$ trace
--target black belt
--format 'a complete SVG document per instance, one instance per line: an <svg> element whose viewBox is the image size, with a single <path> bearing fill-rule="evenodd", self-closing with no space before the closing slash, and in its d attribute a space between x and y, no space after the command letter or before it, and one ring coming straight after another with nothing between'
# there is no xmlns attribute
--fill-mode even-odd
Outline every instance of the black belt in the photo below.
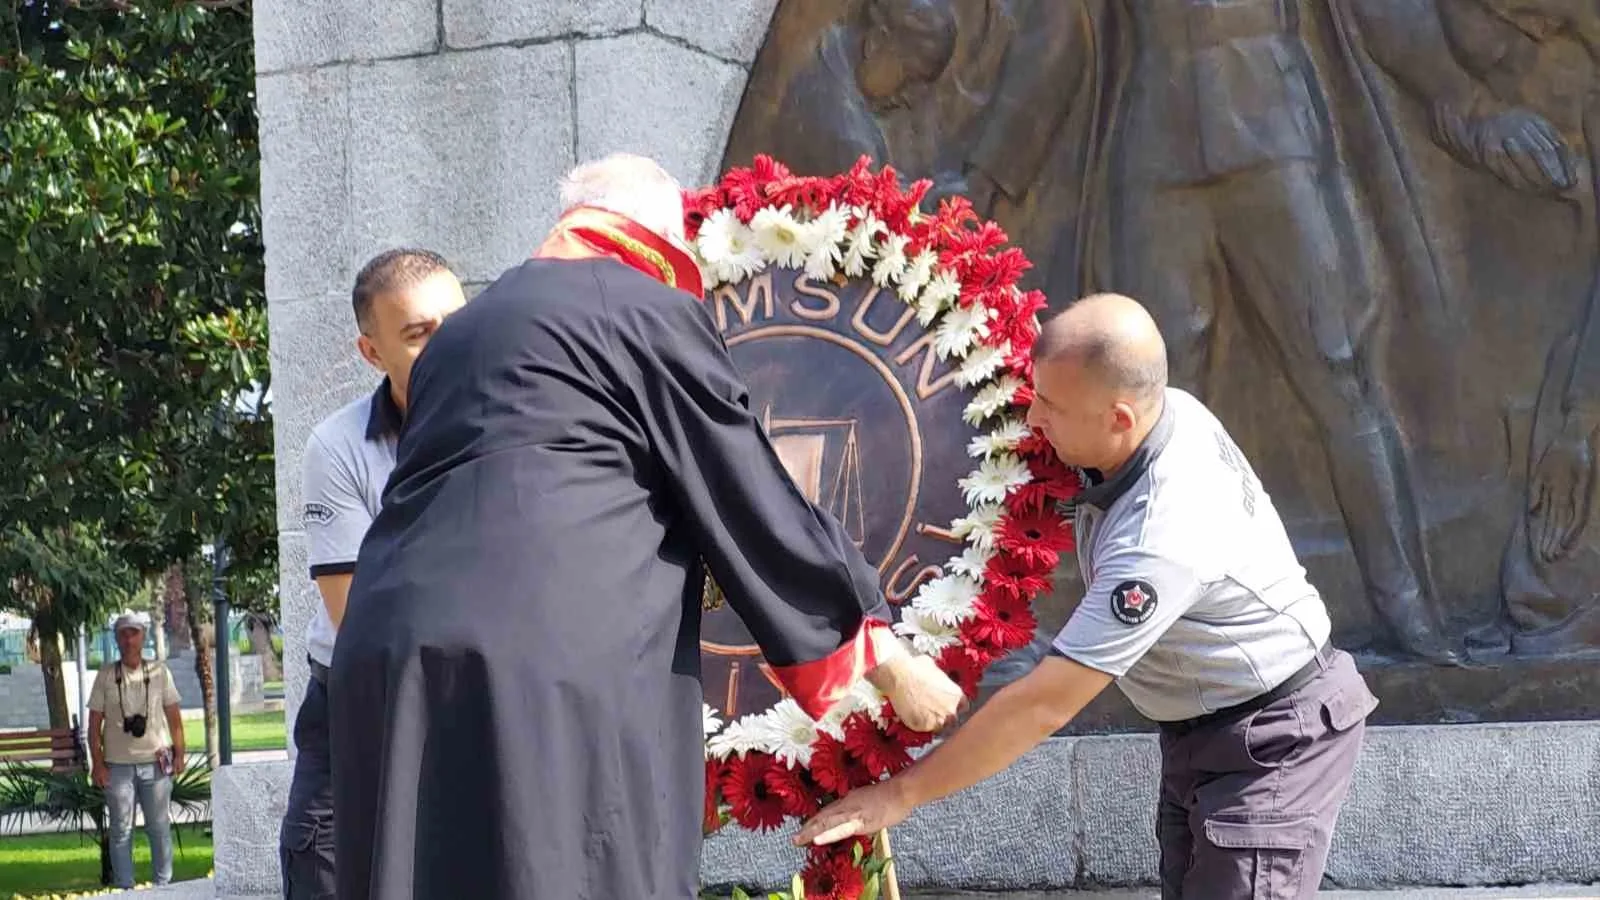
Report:
<svg viewBox="0 0 1600 900"><path fill-rule="evenodd" d="M307 660L311 677L326 687L329 680L329 668L308 656Z"/></svg>
<svg viewBox="0 0 1600 900"><path fill-rule="evenodd" d="M1322 646L1310 661L1274 688L1244 702L1190 719L1159 723L1162 730L1175 735L1186 734L1204 726L1238 718L1261 709L1293 694L1316 677L1330 664L1333 648L1330 641Z"/></svg>

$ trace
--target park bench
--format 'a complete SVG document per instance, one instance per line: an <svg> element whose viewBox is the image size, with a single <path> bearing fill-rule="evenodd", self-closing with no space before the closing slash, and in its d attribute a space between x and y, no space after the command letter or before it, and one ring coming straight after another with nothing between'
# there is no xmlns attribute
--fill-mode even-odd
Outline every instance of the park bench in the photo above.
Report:
<svg viewBox="0 0 1600 900"><path fill-rule="evenodd" d="M11 762L36 763L49 763L53 771L72 771L85 769L87 761L77 727L0 732L0 764Z"/></svg>

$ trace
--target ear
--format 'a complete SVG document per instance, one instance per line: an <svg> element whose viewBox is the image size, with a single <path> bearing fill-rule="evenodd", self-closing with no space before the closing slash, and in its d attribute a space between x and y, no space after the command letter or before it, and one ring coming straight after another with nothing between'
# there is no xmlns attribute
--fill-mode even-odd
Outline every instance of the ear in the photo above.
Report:
<svg viewBox="0 0 1600 900"><path fill-rule="evenodd" d="M1138 414L1133 405L1126 401L1120 400L1113 404L1113 428L1116 433L1125 433L1134 429L1138 421Z"/></svg>
<svg viewBox="0 0 1600 900"><path fill-rule="evenodd" d="M383 371L381 359L375 347L369 338L364 334L360 334L357 339L357 348L364 359L376 369Z"/></svg>

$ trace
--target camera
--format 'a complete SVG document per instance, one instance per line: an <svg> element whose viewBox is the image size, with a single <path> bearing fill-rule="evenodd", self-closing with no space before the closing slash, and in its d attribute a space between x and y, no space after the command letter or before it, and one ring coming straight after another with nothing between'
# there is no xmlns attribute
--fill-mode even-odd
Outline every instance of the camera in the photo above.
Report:
<svg viewBox="0 0 1600 900"><path fill-rule="evenodd" d="M146 730L147 722L146 716L142 714L136 714L136 715L124 717L122 726L125 733L132 735L136 739L144 736Z"/></svg>

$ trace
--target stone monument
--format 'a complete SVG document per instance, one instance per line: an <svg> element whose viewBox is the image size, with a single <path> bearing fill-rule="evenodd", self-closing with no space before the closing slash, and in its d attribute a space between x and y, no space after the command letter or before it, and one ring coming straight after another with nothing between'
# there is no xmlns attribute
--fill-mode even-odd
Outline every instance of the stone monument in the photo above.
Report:
<svg viewBox="0 0 1600 900"><path fill-rule="evenodd" d="M1029 277L1057 308L1089 289L1138 294L1162 317L1179 382L1214 405L1259 468L1338 624L1384 702L1358 771L1328 874L1343 887L1600 881L1599 609L1600 534L1588 527L1597 485L1594 320L1600 229L1592 164L1599 13L1571 0L392 0L388 4L255 2L289 719L305 689L303 626L315 602L298 518L301 451L312 424L374 383L354 351L348 291L357 266L376 251L401 243L439 249L474 290L526 256L555 218L555 178L577 161L622 148L656 156L688 186L767 151L801 172L839 172L864 153L979 204L1036 263ZM1074 728L986 784L921 811L895 833L902 885L962 888L1068 888L1153 881L1155 745L1142 726L1111 691ZM276 892L276 834L289 767L231 766L216 775L217 892L225 896ZM852 495L821 490L883 433L827 423L864 417L823 394L804 409L775 381L768 392L775 431L793 425L792 464L848 518ZM724 831L707 844L705 879L786 884L798 860L781 836ZM788 338L734 321L735 355L754 362ZM1063 570L1040 625L1044 641L1075 603L1073 573ZM722 674L711 693L761 681ZM1002 682L1033 662L1023 653L997 674ZM897 589L918 577L915 562L898 574Z"/></svg>

